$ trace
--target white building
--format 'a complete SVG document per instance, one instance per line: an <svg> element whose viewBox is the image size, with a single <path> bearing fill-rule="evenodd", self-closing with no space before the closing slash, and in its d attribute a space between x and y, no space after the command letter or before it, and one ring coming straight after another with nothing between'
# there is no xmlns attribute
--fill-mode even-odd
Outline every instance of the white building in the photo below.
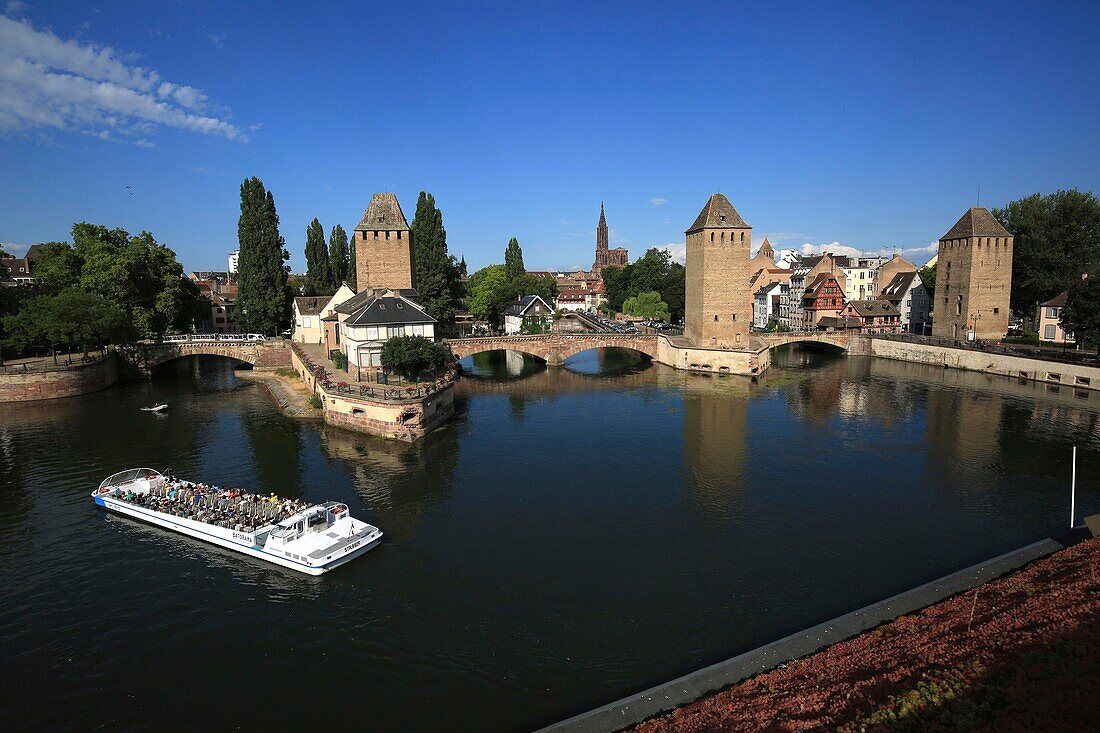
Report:
<svg viewBox="0 0 1100 733"><path fill-rule="evenodd" d="M228 256L228 274L236 274L238 270L239 250L231 252Z"/></svg>
<svg viewBox="0 0 1100 733"><path fill-rule="evenodd" d="M381 353L384 343L390 338L413 335L435 340L437 321L425 312L415 299L419 296L414 289L378 289L362 292L336 307L336 315L341 317L336 325L341 343L347 355L349 374L356 379L361 379L364 371L381 369Z"/></svg>
<svg viewBox="0 0 1100 733"><path fill-rule="evenodd" d="M789 308L789 297L790 287L788 283L778 282L773 282L758 289L754 295L753 324L755 328L762 330L766 329L771 321L779 321L782 296L787 295Z"/></svg>
<svg viewBox="0 0 1100 733"><path fill-rule="evenodd" d="M859 300L866 300L874 297L876 273L879 267L888 260L884 257L863 257L859 258L848 258L846 265L840 268L845 274L845 297L846 301Z"/></svg>
<svg viewBox="0 0 1100 733"><path fill-rule="evenodd" d="M301 343L313 343L320 344L325 343L325 336L323 319L335 313L337 307L352 298L356 294L344 283L332 296L313 296L295 297L292 304L293 328L292 340Z"/></svg>
<svg viewBox="0 0 1100 733"><path fill-rule="evenodd" d="M888 300L896 307L900 315L900 322L904 330L914 333L930 332L931 322L931 297L917 272L898 272L883 289L878 299Z"/></svg>
<svg viewBox="0 0 1100 733"><path fill-rule="evenodd" d="M795 269L801 259L800 254L795 250L785 249L780 251L775 261L775 267L781 269Z"/></svg>
<svg viewBox="0 0 1100 733"><path fill-rule="evenodd" d="M552 327L554 308L538 295L528 295L522 297L515 303L507 308L505 312L504 326L505 334L510 335L518 334L526 330L530 332L549 332Z"/></svg>

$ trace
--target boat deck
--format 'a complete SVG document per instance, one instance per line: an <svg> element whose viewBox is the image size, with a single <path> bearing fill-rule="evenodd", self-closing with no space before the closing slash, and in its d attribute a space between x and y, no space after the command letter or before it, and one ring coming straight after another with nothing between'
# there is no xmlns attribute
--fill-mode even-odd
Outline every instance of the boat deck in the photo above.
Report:
<svg viewBox="0 0 1100 733"><path fill-rule="evenodd" d="M151 488L150 493L138 493L119 486L119 498L129 504L191 520L248 533L273 525L308 508L311 504L295 500L242 493L237 489L232 490L180 481L175 481Z"/></svg>

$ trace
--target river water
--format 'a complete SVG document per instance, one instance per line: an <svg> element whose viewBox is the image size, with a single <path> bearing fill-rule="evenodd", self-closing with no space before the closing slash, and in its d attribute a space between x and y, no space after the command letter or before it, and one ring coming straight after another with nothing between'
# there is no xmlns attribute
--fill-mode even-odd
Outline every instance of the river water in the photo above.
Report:
<svg viewBox="0 0 1100 733"><path fill-rule="evenodd" d="M1100 394L862 357L845 357L787 348L762 380L687 375L611 350L580 354L558 370L515 355L488 354L465 363L475 377L459 382L455 423L413 446L387 442L283 417L262 387L237 380L228 361L208 357L170 362L150 381L64 401L0 407L0 694L8 730L282 729L303 725L377 731L506 731L531 729L658 683L1047 535L1068 522L1070 446L1079 445L1080 513L1100 512L1100 493L1092 479L1100 468ZM323 578L307 577L104 513L88 494L108 473L146 464L202 480L317 500L337 499L386 532L384 545ZM137 408L158 400L171 403L167 415L143 414Z"/></svg>

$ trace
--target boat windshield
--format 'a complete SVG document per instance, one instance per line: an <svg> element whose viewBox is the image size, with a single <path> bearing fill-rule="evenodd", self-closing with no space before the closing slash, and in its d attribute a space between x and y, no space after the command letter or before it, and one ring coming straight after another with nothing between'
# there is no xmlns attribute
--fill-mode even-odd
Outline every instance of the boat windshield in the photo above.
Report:
<svg viewBox="0 0 1100 733"><path fill-rule="evenodd" d="M157 470L146 468L136 468L119 472L107 478L101 483L99 488L112 487L125 485L139 479L143 479L147 477L159 477L163 475Z"/></svg>

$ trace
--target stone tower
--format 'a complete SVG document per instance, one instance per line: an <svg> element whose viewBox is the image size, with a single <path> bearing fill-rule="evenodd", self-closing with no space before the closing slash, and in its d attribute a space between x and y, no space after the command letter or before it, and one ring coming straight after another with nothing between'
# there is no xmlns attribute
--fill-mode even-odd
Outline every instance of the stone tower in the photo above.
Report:
<svg viewBox="0 0 1100 733"><path fill-rule="evenodd" d="M381 288L406 289L415 287L412 233L395 194L391 193L374 193L354 234L357 285L359 292Z"/></svg>
<svg viewBox="0 0 1100 733"><path fill-rule="evenodd" d="M1013 237L985 208L975 207L968 210L939 242L935 295L933 303L933 336L965 340L972 331L976 339L999 339L1006 334L1008 326L1013 248Z"/></svg>
<svg viewBox="0 0 1100 733"><path fill-rule="evenodd" d="M686 232L686 260L685 335L695 346L709 348L746 348L752 317L749 294L751 229L724 195L717 193L712 195L693 224Z"/></svg>
<svg viewBox="0 0 1100 733"><path fill-rule="evenodd" d="M758 256L763 256L770 260L774 263L775 259L773 248L768 238L766 237L758 252Z"/></svg>
<svg viewBox="0 0 1100 733"><path fill-rule="evenodd" d="M605 216L603 203L601 201L600 215L597 227L595 260L592 268L594 273L599 274L604 267L612 266L623 267L628 264L628 250L624 248L609 249L609 232Z"/></svg>

